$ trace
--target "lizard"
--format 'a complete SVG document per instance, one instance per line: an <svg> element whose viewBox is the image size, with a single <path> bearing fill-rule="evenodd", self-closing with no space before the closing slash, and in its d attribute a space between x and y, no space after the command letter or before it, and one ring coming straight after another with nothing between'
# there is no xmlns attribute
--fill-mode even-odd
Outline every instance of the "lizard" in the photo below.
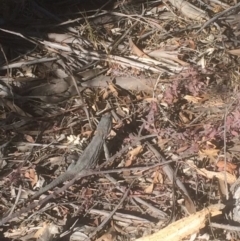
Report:
<svg viewBox="0 0 240 241"><path fill-rule="evenodd" d="M93 168L96 164L103 147L104 142L110 131L112 126L111 119L111 114L105 114L101 119L97 127L95 135L90 143L86 148L75 164L64 173L55 179L49 184L42 188L36 193L32 196L31 195L30 199L34 199L38 197L42 194L52 189L58 185L61 184L66 181L72 179L77 175L85 170Z"/></svg>

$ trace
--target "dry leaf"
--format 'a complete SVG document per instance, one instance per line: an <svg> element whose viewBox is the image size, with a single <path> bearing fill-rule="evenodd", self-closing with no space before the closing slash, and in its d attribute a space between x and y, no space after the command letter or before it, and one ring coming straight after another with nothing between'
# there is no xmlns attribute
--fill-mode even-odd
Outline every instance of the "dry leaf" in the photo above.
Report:
<svg viewBox="0 0 240 241"><path fill-rule="evenodd" d="M130 177L131 173L131 171L129 170L124 170L122 173L124 177Z"/></svg>
<svg viewBox="0 0 240 241"><path fill-rule="evenodd" d="M44 222L42 227L39 229L37 231L34 236L34 238L36 238L37 239L45 233L47 229L48 225L46 222Z"/></svg>
<svg viewBox="0 0 240 241"><path fill-rule="evenodd" d="M122 226L117 225L115 221L114 223L112 220L111 224L115 231L120 234L124 234L125 236L126 231L124 227Z"/></svg>
<svg viewBox="0 0 240 241"><path fill-rule="evenodd" d="M128 159L125 163L125 167L127 167L131 166L132 162L132 159Z"/></svg>
<svg viewBox="0 0 240 241"><path fill-rule="evenodd" d="M105 234L104 234L99 238L95 241L113 241L114 240L114 236L111 234L107 233Z"/></svg>
<svg viewBox="0 0 240 241"><path fill-rule="evenodd" d="M58 166L62 164L63 163L65 163L65 158L61 155L57 156L50 157L47 159L51 166L53 166L58 165Z"/></svg>
<svg viewBox="0 0 240 241"><path fill-rule="evenodd" d="M142 51L135 45L131 39L130 37L129 41L129 45L131 49L132 53L136 54L139 58L140 57L151 59L151 58Z"/></svg>
<svg viewBox="0 0 240 241"><path fill-rule="evenodd" d="M178 52L176 51L167 51L162 49L159 49L152 51L147 54L151 57L157 58L155 59L160 59L173 60L173 61L178 63L183 66L189 66L189 63L183 61L178 58Z"/></svg>
<svg viewBox="0 0 240 241"><path fill-rule="evenodd" d="M187 100L187 101L191 103L196 103L194 104L202 102L203 98L198 97L189 95L185 95L183 98Z"/></svg>
<svg viewBox="0 0 240 241"><path fill-rule="evenodd" d="M154 184L159 183L161 183L162 185L163 181L163 177L162 174L158 171L157 170L154 174L153 182Z"/></svg>
<svg viewBox="0 0 240 241"><path fill-rule="evenodd" d="M236 176L227 172L221 171L223 172L219 172L209 171L204 168L198 169L200 168L197 168L195 164L188 163L189 167L190 166L197 171L197 173L210 179L214 178L218 178L220 180L227 181L227 183L231 184L235 182L236 180Z"/></svg>
<svg viewBox="0 0 240 241"><path fill-rule="evenodd" d="M37 184L38 178L38 177L35 170L34 169L30 169L25 172L25 177L29 179L30 179L32 187L35 186L36 182Z"/></svg>
<svg viewBox="0 0 240 241"><path fill-rule="evenodd" d="M129 154L131 159L132 159L138 155L138 154L142 152L143 148L142 149L142 145L138 145L138 146L130 151L129 151L128 155Z"/></svg>
<svg viewBox="0 0 240 241"><path fill-rule="evenodd" d="M36 240L37 241L50 241L52 240L54 235L59 233L58 227L56 225L47 223L45 222L42 227L43 228L41 228L35 233L34 237Z"/></svg>
<svg viewBox="0 0 240 241"><path fill-rule="evenodd" d="M97 241L111 241L115 240L116 234L116 229L117 225L115 225L115 222L111 222L111 228L107 230L108 231L99 238L95 240Z"/></svg>
<svg viewBox="0 0 240 241"><path fill-rule="evenodd" d="M77 43L81 43L81 44L83 43L81 39L82 38L77 38L66 33L62 34L56 33L49 33L48 36L49 39L56 42L63 43L72 43L70 44Z"/></svg>
<svg viewBox="0 0 240 241"><path fill-rule="evenodd" d="M212 10L214 13L219 13L225 10L221 5L215 5Z"/></svg>
<svg viewBox="0 0 240 241"><path fill-rule="evenodd" d="M110 90L110 92L114 95L112 96L118 97L118 93L116 89L112 83L111 82L108 86Z"/></svg>
<svg viewBox="0 0 240 241"><path fill-rule="evenodd" d="M186 117L187 116L183 114L185 113L181 112L179 114L179 118L186 124L187 122L188 124L190 120Z"/></svg>
<svg viewBox="0 0 240 241"><path fill-rule="evenodd" d="M158 146L162 149L164 149L164 147L169 141L169 139L163 139L163 138L159 136L158 139Z"/></svg>
<svg viewBox="0 0 240 241"><path fill-rule="evenodd" d="M144 192L148 194L151 194L153 190L154 186L154 184L152 183L146 188L145 188Z"/></svg>
<svg viewBox="0 0 240 241"><path fill-rule="evenodd" d="M216 149L216 145L209 141L206 142L208 147L211 148L212 148Z"/></svg>
<svg viewBox="0 0 240 241"><path fill-rule="evenodd" d="M140 94L136 94L136 100L140 101L143 100L143 96ZM151 101L150 100L150 102L151 102Z"/></svg>
<svg viewBox="0 0 240 241"><path fill-rule="evenodd" d="M125 166L127 167L131 165L133 160L134 160L137 155L142 152L143 149L141 145L138 145L138 146L130 151L129 151L128 155L130 156L128 160L126 161Z"/></svg>
<svg viewBox="0 0 240 241"><path fill-rule="evenodd" d="M145 100L143 101L147 101L149 103L154 102L158 103L156 98L148 97L143 99Z"/></svg>
<svg viewBox="0 0 240 241"><path fill-rule="evenodd" d="M203 149L199 150L199 156L202 157L206 157L210 159L210 161L215 162L217 158L219 151L219 149L211 148L207 149Z"/></svg>
<svg viewBox="0 0 240 241"><path fill-rule="evenodd" d="M196 46L194 41L190 39L188 42L189 42L189 47L194 50L196 49Z"/></svg>
<svg viewBox="0 0 240 241"><path fill-rule="evenodd" d="M90 131L85 131L82 133L82 137L83 136L87 138L88 138L92 135L92 131L88 130Z"/></svg>
<svg viewBox="0 0 240 241"><path fill-rule="evenodd" d="M34 231L30 231L28 226L27 225L23 225L16 228L13 228L9 229L5 232L4 233L4 237L8 239L7 240L31 240L31 237L32 239L34 235ZM27 235L27 239L26 238ZM4 240L3 238L2 240Z"/></svg>
<svg viewBox="0 0 240 241"><path fill-rule="evenodd" d="M240 49L235 49L231 50L226 51L230 54L240 56Z"/></svg>
<svg viewBox="0 0 240 241"><path fill-rule="evenodd" d="M219 189L219 190L221 194L222 195L226 196L228 193L228 188L226 186L226 182L222 180L218 179Z"/></svg>
<svg viewBox="0 0 240 241"><path fill-rule="evenodd" d="M87 196L90 197L94 194L93 193L92 189L88 188L86 188L84 192L84 194L87 198Z"/></svg>
<svg viewBox="0 0 240 241"><path fill-rule="evenodd" d="M109 92L105 89L104 88L103 93L102 95L103 99L107 99L109 95Z"/></svg>
<svg viewBox="0 0 240 241"><path fill-rule="evenodd" d="M180 153L183 152L189 148L189 147L190 146L186 145L182 147L181 147L175 151L178 152L176 153Z"/></svg>
<svg viewBox="0 0 240 241"><path fill-rule="evenodd" d="M122 108L122 109L124 112L125 113L128 115L130 115L130 111L129 108L123 107Z"/></svg>
<svg viewBox="0 0 240 241"><path fill-rule="evenodd" d="M219 172L209 171L204 168L200 168L202 169L196 169L197 173L204 176L210 179L215 178L217 178L224 181L226 180L228 184L232 184L236 181L236 177L233 175L227 172L221 171L223 172Z"/></svg>
<svg viewBox="0 0 240 241"><path fill-rule="evenodd" d="M188 196L184 195L185 205L186 208L189 213L192 214L196 213L196 208L193 202Z"/></svg>
<svg viewBox="0 0 240 241"><path fill-rule="evenodd" d="M35 143L35 141L32 136L25 134L24 136L26 140L30 143Z"/></svg>
<svg viewBox="0 0 240 241"><path fill-rule="evenodd" d="M229 162L228 163L227 161L225 166L225 161L223 160L221 160L217 162L216 166L217 166L219 171L224 171L224 170L230 173L232 173L236 170L237 166L237 165L234 164Z"/></svg>

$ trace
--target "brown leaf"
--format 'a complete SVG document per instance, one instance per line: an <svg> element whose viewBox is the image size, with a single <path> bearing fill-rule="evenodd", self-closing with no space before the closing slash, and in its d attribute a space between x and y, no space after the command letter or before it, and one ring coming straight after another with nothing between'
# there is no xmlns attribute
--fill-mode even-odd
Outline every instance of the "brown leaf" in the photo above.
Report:
<svg viewBox="0 0 240 241"><path fill-rule="evenodd" d="M119 226L114 224L116 223L112 222L111 225L112 227L104 234L99 238L95 240L98 241L112 241L117 239L115 239L116 235L116 229L117 231L116 227Z"/></svg>
<svg viewBox="0 0 240 241"><path fill-rule="evenodd" d="M188 196L184 195L185 205L186 208L190 214L192 214L196 212L196 207L195 207L193 202L192 201Z"/></svg>
<svg viewBox="0 0 240 241"><path fill-rule="evenodd" d="M108 233L104 234L99 238L95 241L113 241L114 239L113 240L113 235Z"/></svg>
<svg viewBox="0 0 240 241"><path fill-rule="evenodd" d="M164 149L164 147L169 141L169 139L163 139L163 138L159 136L158 139L158 146L162 149Z"/></svg>
<svg viewBox="0 0 240 241"><path fill-rule="evenodd" d="M131 166L132 162L132 159L128 159L125 163L125 167L127 167Z"/></svg>
<svg viewBox="0 0 240 241"><path fill-rule="evenodd" d="M188 42L189 42L189 47L192 49L196 49L196 45L194 41L190 39Z"/></svg>
<svg viewBox="0 0 240 241"><path fill-rule="evenodd" d="M131 51L139 57L141 57L151 59L148 55L147 55L135 45L131 39L130 37L129 41L129 45L131 49Z"/></svg>
<svg viewBox="0 0 240 241"><path fill-rule="evenodd" d="M35 141L32 136L25 134L24 136L27 141L31 143L35 143Z"/></svg>
<svg viewBox="0 0 240 241"><path fill-rule="evenodd" d="M216 166L217 166L219 171L224 171L224 168L227 172L232 173L236 170L237 166L237 165L234 164L229 162L228 163L227 161L225 166L225 161L223 160L221 160L217 162Z"/></svg>
<svg viewBox="0 0 240 241"><path fill-rule="evenodd" d="M82 137L83 136L87 138L88 138L92 135L92 131L88 130L90 131L85 131L82 133Z"/></svg>
<svg viewBox="0 0 240 241"><path fill-rule="evenodd" d="M124 170L122 173L124 177L129 177L131 175L131 171L127 170ZM131 165L132 164L128 165L131 166Z"/></svg>
<svg viewBox="0 0 240 241"><path fill-rule="evenodd" d="M202 149L199 151L199 155L202 157L206 157L210 159L210 161L215 162L217 158L219 151L219 149L211 148L207 149Z"/></svg>
<svg viewBox="0 0 240 241"><path fill-rule="evenodd" d="M92 196L93 192L92 189L88 188L84 191L86 192L84 193L87 198L88 195L88 197Z"/></svg>
<svg viewBox="0 0 240 241"><path fill-rule="evenodd" d="M138 146L130 151L129 151L128 155L130 155L129 160L126 161L125 166L127 167L131 165L133 160L134 160L137 155L142 152L143 149L141 145L138 145Z"/></svg>
<svg viewBox="0 0 240 241"><path fill-rule="evenodd" d="M178 53L175 51L166 51L162 49L158 49L153 51L152 51L148 53L149 56L160 59L165 59L172 60L178 63L183 66L189 66L189 63L183 61L178 58Z"/></svg>
<svg viewBox="0 0 240 241"><path fill-rule="evenodd" d="M25 172L25 177L29 179L30 179L32 187L35 186L38 180L38 177L36 173L35 169L30 169Z"/></svg>
<svg viewBox="0 0 240 241"><path fill-rule="evenodd" d="M110 92L114 95L112 96L118 97L118 93L116 88L115 87L111 82L108 86L110 90Z"/></svg>
<svg viewBox="0 0 240 241"><path fill-rule="evenodd" d="M104 88L102 96L104 100L108 98L109 94L109 92L105 89Z"/></svg>
<svg viewBox="0 0 240 241"><path fill-rule="evenodd" d="M196 169L199 174L204 176L210 179L214 178L214 177L221 180L225 181L226 180L228 184L232 184L236 181L236 177L233 175L227 172L221 171L223 172L219 172L209 171L204 168L200 168L202 169Z"/></svg>
<svg viewBox="0 0 240 241"><path fill-rule="evenodd" d="M144 191L145 193L150 194L152 193L154 186L154 185L152 182Z"/></svg>
<svg viewBox="0 0 240 241"><path fill-rule="evenodd" d="M224 181L220 179L218 179L219 189L220 193L225 196L228 194L228 190L227 190L225 181Z"/></svg>
<svg viewBox="0 0 240 241"><path fill-rule="evenodd" d="M154 184L159 183L161 183L162 185L163 181L163 177L162 174L158 171L157 170L154 174L153 182Z"/></svg>
<svg viewBox="0 0 240 241"><path fill-rule="evenodd" d="M182 98L186 99L189 103L196 103L194 104L199 103L201 102L203 98L193 96L189 95L187 95Z"/></svg>
<svg viewBox="0 0 240 241"><path fill-rule="evenodd" d="M42 227L39 229L38 230L35 234L34 237L37 239L41 237L43 234L44 236L44 234L47 230L48 224L45 222L44 222Z"/></svg>
<svg viewBox="0 0 240 241"><path fill-rule="evenodd" d="M184 114L185 113L181 111L179 114L179 117L185 124L190 122L189 118L186 118L188 117Z"/></svg>
<svg viewBox="0 0 240 241"><path fill-rule="evenodd" d="M157 103L157 99L155 98L150 97L146 97L145 99L144 97L144 101L148 102L149 103L153 102Z"/></svg>
<svg viewBox="0 0 240 241"><path fill-rule="evenodd" d="M235 49L231 50L226 51L230 54L240 56L240 49Z"/></svg>
<svg viewBox="0 0 240 241"><path fill-rule="evenodd" d="M189 148L189 147L190 146L186 145L182 147L181 147L175 151L178 152L176 153L180 153L183 152Z"/></svg>

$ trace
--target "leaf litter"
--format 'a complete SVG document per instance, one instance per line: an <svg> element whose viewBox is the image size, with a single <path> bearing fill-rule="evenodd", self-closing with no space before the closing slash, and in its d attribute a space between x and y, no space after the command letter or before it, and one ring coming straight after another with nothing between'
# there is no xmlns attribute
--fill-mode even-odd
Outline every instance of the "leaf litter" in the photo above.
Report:
<svg viewBox="0 0 240 241"><path fill-rule="evenodd" d="M0 240L60 240L238 240L240 235L239 224L239 152L240 115L239 74L239 5L234 1L131 1L48 1L40 0L10 1L0 0L0 88L1 180L1 220L25 207L26 211L2 224ZM63 192L56 194L57 188L42 195L39 199L53 195L49 201L30 208L33 203L39 201L29 199L37 190L57 177L76 161L91 139L100 116L111 110L113 127L94 173L83 177Z"/></svg>

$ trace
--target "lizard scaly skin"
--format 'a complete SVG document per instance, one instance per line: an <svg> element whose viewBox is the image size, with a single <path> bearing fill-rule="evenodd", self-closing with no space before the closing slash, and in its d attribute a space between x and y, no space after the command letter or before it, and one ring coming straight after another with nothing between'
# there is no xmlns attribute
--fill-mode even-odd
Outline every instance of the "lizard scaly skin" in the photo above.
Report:
<svg viewBox="0 0 240 241"><path fill-rule="evenodd" d="M97 127L96 133L92 140L74 166L58 177L49 184L41 189L35 194L30 199L34 199L49 190L64 182L73 178L81 172L88 169L93 168L96 164L99 156L102 150L104 142L109 133L111 129L111 116L112 115L108 114L104 116L103 116L100 121Z"/></svg>

